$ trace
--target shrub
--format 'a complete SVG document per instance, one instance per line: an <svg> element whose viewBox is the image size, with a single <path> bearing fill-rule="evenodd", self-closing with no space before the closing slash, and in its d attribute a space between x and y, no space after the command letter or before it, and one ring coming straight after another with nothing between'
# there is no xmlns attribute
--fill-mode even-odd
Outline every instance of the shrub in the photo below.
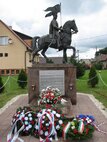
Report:
<svg viewBox="0 0 107 142"><path fill-rule="evenodd" d="M23 89L26 87L27 83L27 75L24 70L21 70L21 72L19 74L17 82L19 86Z"/></svg>
<svg viewBox="0 0 107 142"><path fill-rule="evenodd" d="M0 92L1 94L4 90L3 81L2 82L2 77L0 75Z"/></svg>
<svg viewBox="0 0 107 142"><path fill-rule="evenodd" d="M95 64L95 68L98 70L102 70L103 66L104 65L100 62L99 62Z"/></svg>
<svg viewBox="0 0 107 142"><path fill-rule="evenodd" d="M85 73L85 64L80 62L80 61L75 60L77 59L70 59L70 63L74 65L75 67L76 65L76 77L78 78L82 77Z"/></svg>
<svg viewBox="0 0 107 142"><path fill-rule="evenodd" d="M98 79L97 73L95 67L93 65L90 69L89 76L88 85L93 88L97 85L99 80Z"/></svg>

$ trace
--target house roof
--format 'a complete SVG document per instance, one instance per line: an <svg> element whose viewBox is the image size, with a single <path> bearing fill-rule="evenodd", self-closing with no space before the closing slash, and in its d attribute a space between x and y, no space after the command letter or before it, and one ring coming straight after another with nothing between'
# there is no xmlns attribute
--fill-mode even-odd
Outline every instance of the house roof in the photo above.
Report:
<svg viewBox="0 0 107 142"><path fill-rule="evenodd" d="M11 29L13 28L11 28L5 24L1 19L0 21L9 31L10 29L10 33L11 32L24 44L28 50L31 50L31 48L19 35L13 30ZM25 36L27 36L26 34ZM19 32L18 31L18 33L19 33ZM21 36L21 33L20 34ZM23 35L24 37L24 34Z"/></svg>
<svg viewBox="0 0 107 142"><path fill-rule="evenodd" d="M107 61L107 54L101 54L96 58L100 61Z"/></svg>
<svg viewBox="0 0 107 142"><path fill-rule="evenodd" d="M32 37L27 35L14 30L13 30L20 38L24 40L31 39L32 39Z"/></svg>

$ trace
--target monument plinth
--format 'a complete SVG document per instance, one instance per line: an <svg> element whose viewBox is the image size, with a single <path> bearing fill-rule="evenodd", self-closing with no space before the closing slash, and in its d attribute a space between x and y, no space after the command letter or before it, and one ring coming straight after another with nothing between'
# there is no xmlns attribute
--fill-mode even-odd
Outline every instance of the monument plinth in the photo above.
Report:
<svg viewBox="0 0 107 142"><path fill-rule="evenodd" d="M75 105L76 103L76 67L70 64L33 64L31 68L30 66L28 69L28 89L29 99L29 103L35 102L38 98L41 90L47 87L47 86L51 86L55 88L58 88L61 92L64 98L68 98L70 99L72 104Z"/></svg>

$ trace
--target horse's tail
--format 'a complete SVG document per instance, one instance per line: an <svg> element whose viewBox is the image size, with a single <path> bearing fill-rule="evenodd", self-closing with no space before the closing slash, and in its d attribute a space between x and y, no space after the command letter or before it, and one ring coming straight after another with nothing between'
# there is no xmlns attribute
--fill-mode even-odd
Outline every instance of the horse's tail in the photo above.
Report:
<svg viewBox="0 0 107 142"><path fill-rule="evenodd" d="M36 48L37 50L37 46L36 42L37 44L37 39L41 38L39 36L35 36L34 38L33 36L32 43L32 50L33 52Z"/></svg>

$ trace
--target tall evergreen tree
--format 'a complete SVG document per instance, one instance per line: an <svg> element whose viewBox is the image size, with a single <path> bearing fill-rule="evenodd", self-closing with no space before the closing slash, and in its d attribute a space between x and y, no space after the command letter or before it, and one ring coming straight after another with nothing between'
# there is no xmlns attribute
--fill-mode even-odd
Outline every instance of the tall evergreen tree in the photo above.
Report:
<svg viewBox="0 0 107 142"><path fill-rule="evenodd" d="M93 65L90 69L89 76L88 85L93 88L97 85L99 80L98 79L97 73L95 67Z"/></svg>
<svg viewBox="0 0 107 142"><path fill-rule="evenodd" d="M27 75L24 70L21 70L21 72L19 74L17 82L19 86L23 89L26 87L27 83Z"/></svg>

